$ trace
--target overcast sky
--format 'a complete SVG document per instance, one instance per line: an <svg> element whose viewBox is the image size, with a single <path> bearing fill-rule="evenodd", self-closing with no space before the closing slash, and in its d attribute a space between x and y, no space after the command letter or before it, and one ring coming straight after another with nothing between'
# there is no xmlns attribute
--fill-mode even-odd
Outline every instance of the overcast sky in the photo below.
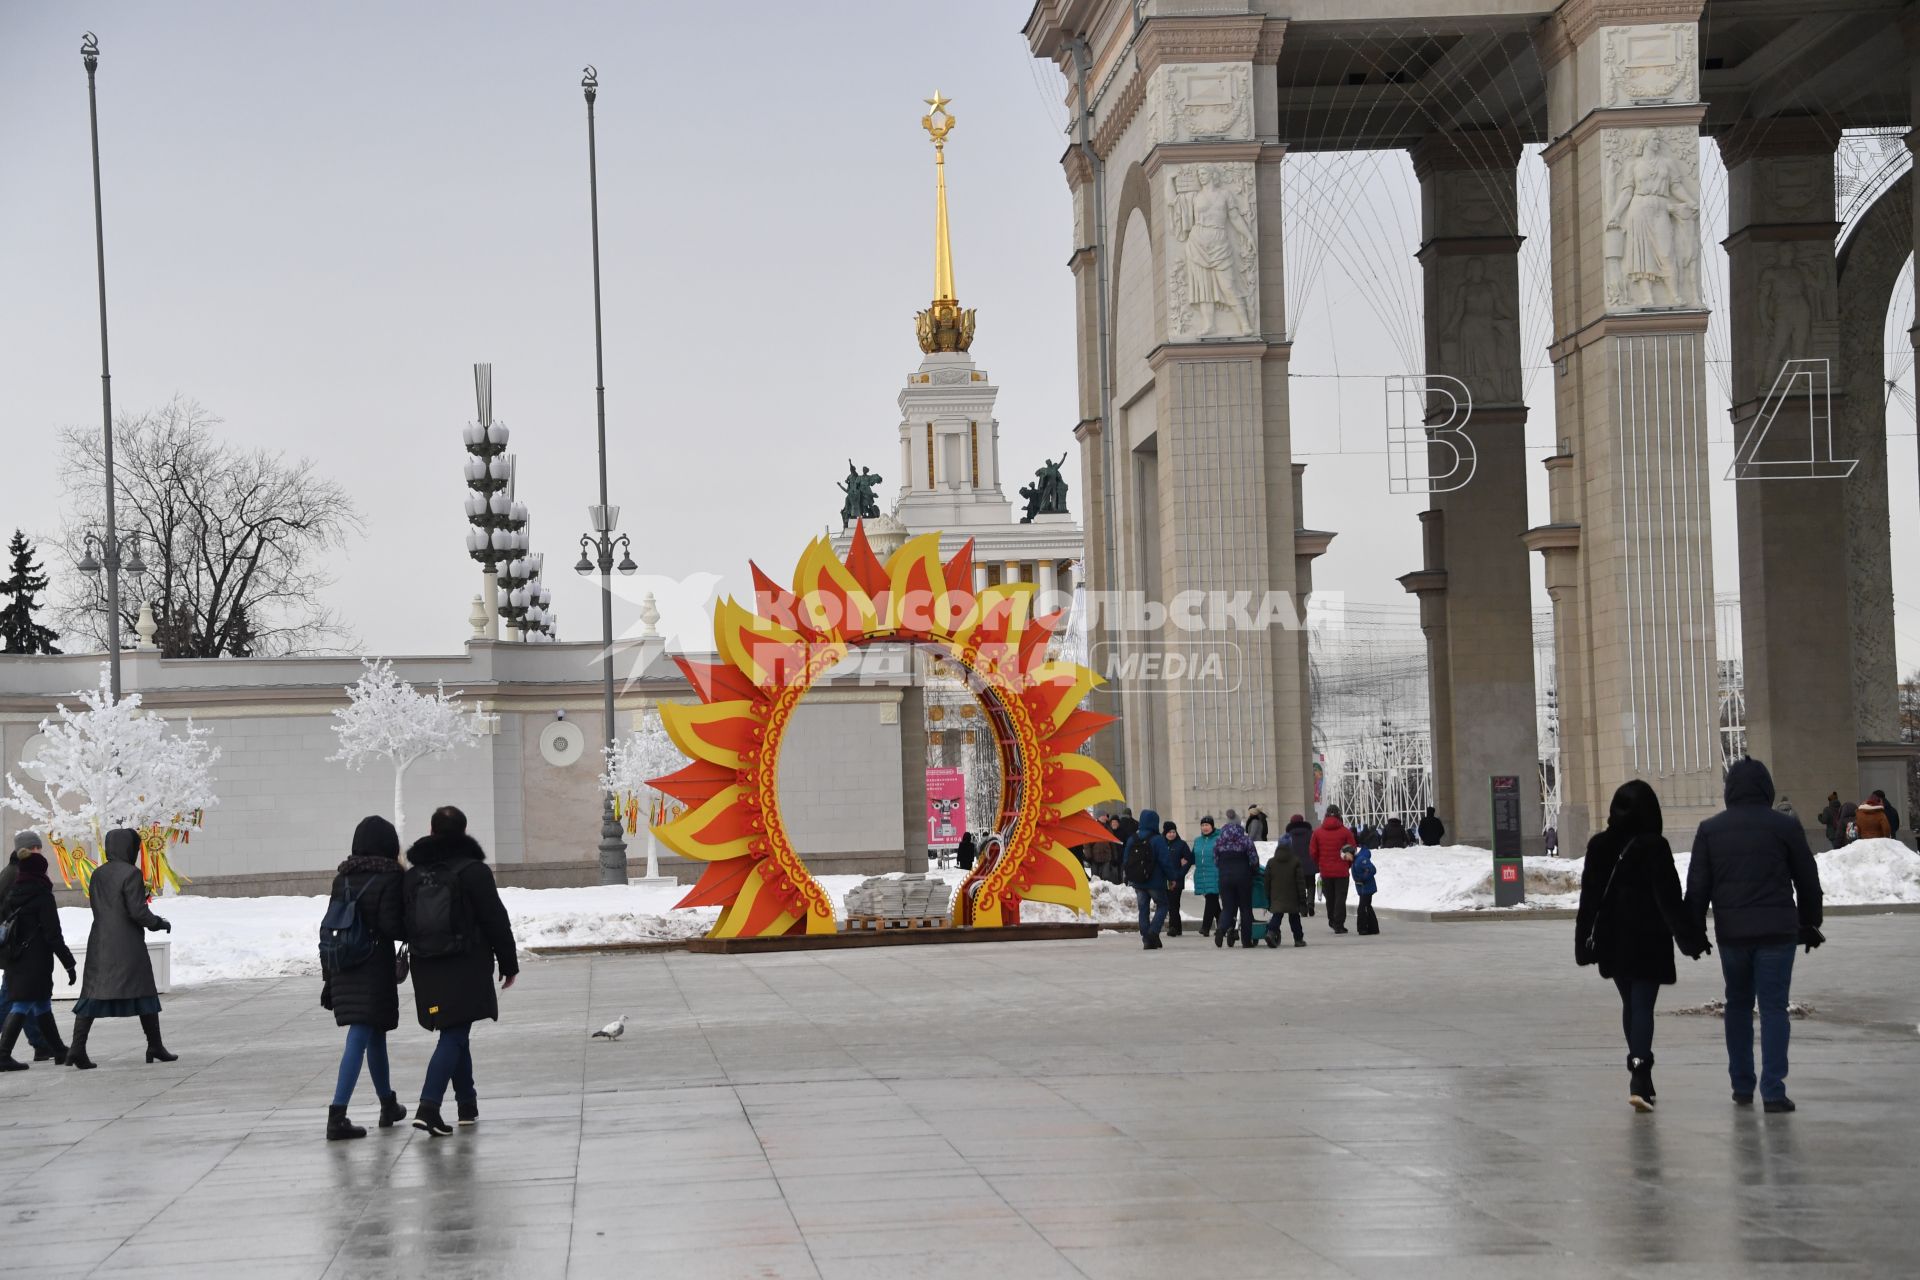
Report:
<svg viewBox="0 0 1920 1280"><path fill-rule="evenodd" d="M312 457L354 492L366 532L339 561L330 598L374 652L446 652L460 645L479 572L465 556L460 426L473 415L471 363L493 362L495 414L507 422L566 638L595 632L594 589L568 570L596 483L583 63L596 63L612 494L645 572L670 578L717 574L724 588L744 592L749 557L784 578L805 540L836 517L847 456L898 481L895 396L918 359L911 319L931 295L931 153L918 119L936 87L959 118L948 152L958 294L981 314L973 353L999 385L1004 468L1017 477L1069 446L1077 409L1061 84L1018 35L1027 1L645 4L100 3L83 12L15 2L0 9L0 421L0 524L49 534L60 520L50 437L60 425L98 423L98 369L85 81L77 44L86 25L101 37L100 104L116 407L139 411L184 393L222 417L230 438ZM1315 582L1356 599L1412 607L1393 578L1418 566L1417 498L1387 494L1377 377L1414 368L1395 334L1418 330L1418 298L1363 287L1371 277L1413 285L1417 229L1403 157L1389 155L1350 174L1346 196L1400 203L1293 298L1296 444L1309 469L1308 522L1340 533ZM1904 664L1920 661L1912 422L1896 412L1890 462L1900 534L1896 582ZM1731 484L1714 485L1720 590L1734 588ZM1550 406L1537 403L1528 434L1538 458L1553 441ZM1522 305L1538 315L1546 287L1542 258Z"/></svg>

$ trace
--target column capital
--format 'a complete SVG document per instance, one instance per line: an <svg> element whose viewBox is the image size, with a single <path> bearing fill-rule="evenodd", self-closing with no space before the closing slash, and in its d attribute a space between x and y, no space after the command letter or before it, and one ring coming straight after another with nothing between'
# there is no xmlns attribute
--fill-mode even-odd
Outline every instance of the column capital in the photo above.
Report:
<svg viewBox="0 0 1920 1280"><path fill-rule="evenodd" d="M1134 48L1141 69L1150 71L1168 63L1233 62L1275 62L1279 56L1287 24L1284 19L1269 19L1259 14L1224 14L1220 15L1158 16L1146 19Z"/></svg>
<svg viewBox="0 0 1920 1280"><path fill-rule="evenodd" d="M1151 180L1164 165L1195 163L1278 162L1285 153L1285 146L1255 141L1218 141L1214 142L1162 142L1154 145L1142 165L1145 175Z"/></svg>
<svg viewBox="0 0 1920 1280"><path fill-rule="evenodd" d="M1778 116L1762 119L1742 118L1716 137L1728 170L1752 160L1809 156L1831 157L1835 153L1841 133L1838 123L1830 118L1809 116Z"/></svg>
<svg viewBox="0 0 1920 1280"><path fill-rule="evenodd" d="M1492 128L1428 135L1408 149L1417 178L1424 182L1436 172L1470 170L1512 170L1517 168L1523 144L1519 131L1509 128Z"/></svg>
<svg viewBox="0 0 1920 1280"><path fill-rule="evenodd" d="M1602 27L1698 22L1704 8L1704 0L1567 0L1535 30L1535 45L1543 67L1559 62Z"/></svg>
<svg viewBox="0 0 1920 1280"><path fill-rule="evenodd" d="M1430 257L1461 256L1485 256L1501 254L1516 254L1524 241L1525 237L1517 235L1436 236L1426 240L1414 254L1416 260L1424 262Z"/></svg>
<svg viewBox="0 0 1920 1280"><path fill-rule="evenodd" d="M1098 417L1082 419L1072 429L1075 440L1084 444L1089 441L1098 439L1103 429L1102 421Z"/></svg>

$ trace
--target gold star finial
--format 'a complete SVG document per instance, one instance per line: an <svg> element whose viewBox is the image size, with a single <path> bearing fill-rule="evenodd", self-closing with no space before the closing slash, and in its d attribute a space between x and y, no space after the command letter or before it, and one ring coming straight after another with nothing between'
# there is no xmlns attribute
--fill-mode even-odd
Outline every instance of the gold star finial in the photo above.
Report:
<svg viewBox="0 0 1920 1280"><path fill-rule="evenodd" d="M929 113L922 117L922 125L930 135L938 151L943 149L945 138L955 124L955 120L948 108L951 99L945 98L937 89L932 98L924 100L930 108Z"/></svg>

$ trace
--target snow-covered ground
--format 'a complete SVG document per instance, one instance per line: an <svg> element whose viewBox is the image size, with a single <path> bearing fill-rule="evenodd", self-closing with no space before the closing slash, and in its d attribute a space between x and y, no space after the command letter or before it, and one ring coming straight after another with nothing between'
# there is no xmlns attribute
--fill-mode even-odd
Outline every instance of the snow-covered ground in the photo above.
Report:
<svg viewBox="0 0 1920 1280"><path fill-rule="evenodd" d="M218 898L185 896L156 901L155 910L172 922L172 976L177 986L218 980L317 974L317 929L326 904L323 897ZM539 890L504 888L501 893L522 948L684 939L705 934L717 916L717 908L673 909L684 890L599 886ZM1492 861L1488 851L1459 845L1375 852L1381 907L1423 910L1492 909ZM1920 903L1920 856L1893 840L1869 840L1817 855L1827 904ZM1526 860L1527 909L1575 906L1583 859L1538 858ZM1129 924L1137 917L1133 890L1097 881L1092 886L1093 920ZM1058 906L1029 903L1022 908L1022 919L1034 923L1083 919ZM90 920L86 909L62 910L62 924L70 943L84 942ZM820 878L841 913L846 892L865 877L829 876ZM929 872L957 888L966 875L955 868ZM1188 894L1185 914L1198 915L1198 899ZM1688 854L1677 859L1684 880Z"/></svg>

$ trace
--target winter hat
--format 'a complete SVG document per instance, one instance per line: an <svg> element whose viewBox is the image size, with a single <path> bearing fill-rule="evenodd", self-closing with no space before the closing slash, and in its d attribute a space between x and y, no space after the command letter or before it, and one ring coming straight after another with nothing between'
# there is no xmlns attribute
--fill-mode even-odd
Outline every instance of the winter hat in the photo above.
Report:
<svg viewBox="0 0 1920 1280"><path fill-rule="evenodd" d="M1305 822L1304 815L1300 813L1294 813L1289 820L1289 825L1296 824L1302 824Z"/></svg>
<svg viewBox="0 0 1920 1280"><path fill-rule="evenodd" d="M1177 823L1169 819L1162 824L1162 833L1163 835L1177 832Z"/></svg>
<svg viewBox="0 0 1920 1280"><path fill-rule="evenodd" d="M32 830L23 830L15 835L12 848L17 860L19 854L32 850L39 850L42 846L42 840L38 833Z"/></svg>
<svg viewBox="0 0 1920 1280"><path fill-rule="evenodd" d="M1231 824L1239 822L1239 817L1237 812L1234 808L1229 808L1225 811L1227 823Z"/></svg>
<svg viewBox="0 0 1920 1280"><path fill-rule="evenodd" d="M1206 826L1215 825L1215 821L1211 815L1205 815L1200 820L1201 825Z"/></svg>
<svg viewBox="0 0 1920 1280"><path fill-rule="evenodd" d="M465 835L467 828L467 819L463 812L456 807L450 805L434 810L430 820L430 832L437 836Z"/></svg>
<svg viewBox="0 0 1920 1280"><path fill-rule="evenodd" d="M351 849L353 856L370 856L397 860L400 852L400 844L398 834L391 822L378 814L364 818L357 826L352 841Z"/></svg>
<svg viewBox="0 0 1920 1280"><path fill-rule="evenodd" d="M17 883L50 883L48 872L48 863L44 855L36 852L18 860L19 869Z"/></svg>

